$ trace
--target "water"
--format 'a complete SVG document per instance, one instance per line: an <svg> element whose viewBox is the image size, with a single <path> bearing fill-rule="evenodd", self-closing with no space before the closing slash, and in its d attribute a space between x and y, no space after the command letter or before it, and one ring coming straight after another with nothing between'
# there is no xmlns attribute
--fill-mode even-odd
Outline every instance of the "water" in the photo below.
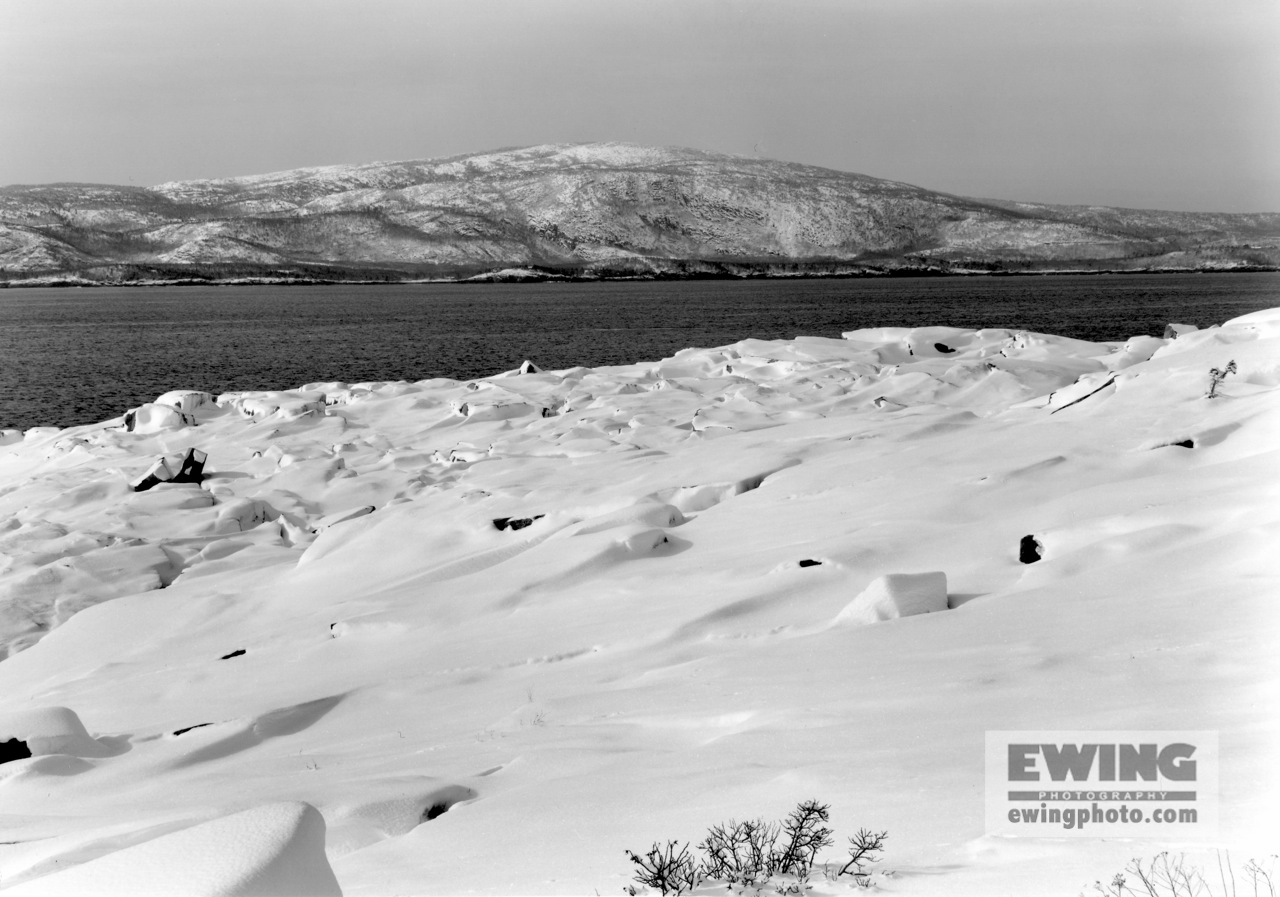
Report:
<svg viewBox="0 0 1280 897"><path fill-rule="evenodd" d="M1168 321L1206 325L1280 304L1280 274L1152 275L654 282L543 284L16 289L0 290L0 427L65 426L103 421L175 387L212 391L293 388L309 382L479 377L511 369L527 358L547 369L620 364L663 358L685 347L723 345L750 337L772 339L806 335L838 337L843 331L867 327L938 325L1027 329L1092 340L1121 340L1137 334L1160 335Z"/></svg>

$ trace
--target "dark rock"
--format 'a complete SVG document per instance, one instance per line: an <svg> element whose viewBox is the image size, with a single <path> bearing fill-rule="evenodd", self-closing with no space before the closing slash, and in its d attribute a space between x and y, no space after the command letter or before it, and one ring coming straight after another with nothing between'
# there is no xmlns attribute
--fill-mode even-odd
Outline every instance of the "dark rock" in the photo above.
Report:
<svg viewBox="0 0 1280 897"><path fill-rule="evenodd" d="M244 655L246 653L245 649L238 649L226 655L224 655L219 659L229 659L240 656Z"/></svg>
<svg viewBox="0 0 1280 897"><path fill-rule="evenodd" d="M799 567L803 568L822 565L822 561L811 559L803 559L798 562Z"/></svg>
<svg viewBox="0 0 1280 897"><path fill-rule="evenodd" d="M504 531L508 529L515 531L528 527L535 521L545 516L541 514L526 518L508 518L510 517L495 518L492 522L494 527L500 531Z"/></svg>
<svg viewBox="0 0 1280 897"><path fill-rule="evenodd" d="M10 738L8 741L0 742L0 764L27 758L33 756L25 741L15 738Z"/></svg>
<svg viewBox="0 0 1280 897"><path fill-rule="evenodd" d="M210 726L213 723L205 723L201 724L197 724L176 730L172 733L175 737L198 728Z"/></svg>
<svg viewBox="0 0 1280 897"><path fill-rule="evenodd" d="M1020 562L1024 564L1028 564L1037 562L1042 559L1043 546L1034 535L1027 535L1022 538L1020 543L1019 558Z"/></svg>

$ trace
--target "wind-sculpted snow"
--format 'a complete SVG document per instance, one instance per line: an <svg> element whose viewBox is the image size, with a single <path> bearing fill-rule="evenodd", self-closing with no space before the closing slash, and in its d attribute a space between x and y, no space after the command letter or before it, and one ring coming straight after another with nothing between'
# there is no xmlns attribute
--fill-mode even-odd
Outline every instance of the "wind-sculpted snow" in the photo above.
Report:
<svg viewBox="0 0 1280 897"><path fill-rule="evenodd" d="M0 746L0 884L57 890L60 874L138 883L148 856L164 869L189 837L212 875L269 867L315 884L328 872L309 845L321 838L343 893L615 893L627 883L624 850L662 839L697 840L711 820L782 813L807 797L830 802L837 829L889 829L895 889L905 894L1071 893L1125 865L1134 846L1097 841L1004 841L983 836L981 752L986 729L1207 729L1223 734L1222 843L1243 850L1272 812L1263 787L1276 754L1276 724L1259 697L1274 677L1280 340L1280 310L1162 338L1096 344L1025 331L874 328L832 339L752 340L624 366L541 371L534 362L483 380L305 384L291 391L212 395L188 383L99 425L9 433L0 442ZM185 458L189 448L208 454L197 481L130 486L160 458ZM237 818L274 831L265 842L240 838ZM1236 363L1209 399L1209 372Z"/></svg>
<svg viewBox="0 0 1280 897"><path fill-rule="evenodd" d="M914 270L940 271L1273 269L1280 264L1280 215L1152 212L1098 207L1068 207L968 199L873 177L804 165L681 149L609 144L539 146L445 159L329 166L234 178L166 183L149 189L92 185L53 185L0 188L0 282L159 282L190 279L234 282L250 278L411 280L417 278L524 280L533 277L626 277L668 275L851 274Z"/></svg>

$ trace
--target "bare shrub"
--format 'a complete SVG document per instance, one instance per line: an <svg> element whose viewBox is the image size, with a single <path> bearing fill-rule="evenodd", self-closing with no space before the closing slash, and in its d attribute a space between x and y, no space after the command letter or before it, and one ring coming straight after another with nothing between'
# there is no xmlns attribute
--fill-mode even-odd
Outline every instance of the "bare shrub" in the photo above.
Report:
<svg viewBox="0 0 1280 897"><path fill-rule="evenodd" d="M782 829L787 841L785 848L775 854L774 865L777 872L807 877L820 850L833 844L833 831L824 824L829 821L829 805L820 804L814 799L799 804L782 824Z"/></svg>
<svg viewBox="0 0 1280 897"><path fill-rule="evenodd" d="M1236 362L1232 359L1224 369L1212 368L1210 371L1211 382L1205 398L1215 398L1217 388L1225 379L1227 375L1236 373L1237 369Z"/></svg>
<svg viewBox="0 0 1280 897"><path fill-rule="evenodd" d="M697 887L704 881L723 882L733 888L758 890L771 883L779 895L803 894L810 889L809 879L820 851L834 843L832 829L828 826L830 806L810 799L801 803L780 823L756 819L741 821L733 820L712 826L697 847L704 857L697 862L689 853L687 844L677 852L677 841L668 841L664 847L658 842L643 856L627 851L628 858L638 867L633 879L642 886L656 888L663 894L681 894ZM828 880L833 881L850 873L861 888L870 886L870 873L865 866L878 860L888 833L862 829L851 839L850 860L836 872L826 865L823 870ZM632 885L627 893L638 893Z"/></svg>
<svg viewBox="0 0 1280 897"><path fill-rule="evenodd" d="M876 833L862 827L856 835L849 838L850 844L848 851L851 859L840 869L839 875L850 874L861 884L866 885L869 880L869 874L863 866L879 860L888 836L887 831Z"/></svg>
<svg viewBox="0 0 1280 897"><path fill-rule="evenodd" d="M765 883L774 873L774 848L778 835L778 826L758 819L739 822L734 820L712 827L705 838L698 846L706 855L704 866L709 878L748 886Z"/></svg>
<svg viewBox="0 0 1280 897"><path fill-rule="evenodd" d="M1197 867L1189 863L1184 855L1172 855L1165 850L1146 861L1136 857L1107 883L1094 882L1094 891L1106 897L1246 897L1277 897L1273 875L1276 856L1272 856L1265 865L1251 858L1242 869L1247 880L1246 889L1241 889L1231 866L1230 855L1219 852L1217 875L1208 877Z"/></svg>
<svg viewBox="0 0 1280 897"><path fill-rule="evenodd" d="M687 843L676 852L677 841L668 841L664 848L657 841L643 857L627 850L630 861L639 867L633 878L642 885L658 889L663 895L672 894L680 895L697 887L703 877L700 865L690 856Z"/></svg>

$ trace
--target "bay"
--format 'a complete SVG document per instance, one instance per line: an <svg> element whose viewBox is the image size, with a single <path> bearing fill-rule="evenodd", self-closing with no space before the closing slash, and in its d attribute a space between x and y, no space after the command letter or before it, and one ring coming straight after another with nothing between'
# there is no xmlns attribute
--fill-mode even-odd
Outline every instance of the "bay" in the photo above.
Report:
<svg viewBox="0 0 1280 897"><path fill-rule="evenodd" d="M0 289L0 429L87 424L112 418L175 387L212 392L293 388L312 382L475 378L509 370L527 359L546 369L623 364L666 357L683 348L724 345L746 338L787 339L800 335L836 337L848 330L885 326L999 327L1111 342L1142 334L1159 336L1168 322L1209 325L1280 303L1280 275L1276 273L910 278L506 284L448 284Z"/></svg>

